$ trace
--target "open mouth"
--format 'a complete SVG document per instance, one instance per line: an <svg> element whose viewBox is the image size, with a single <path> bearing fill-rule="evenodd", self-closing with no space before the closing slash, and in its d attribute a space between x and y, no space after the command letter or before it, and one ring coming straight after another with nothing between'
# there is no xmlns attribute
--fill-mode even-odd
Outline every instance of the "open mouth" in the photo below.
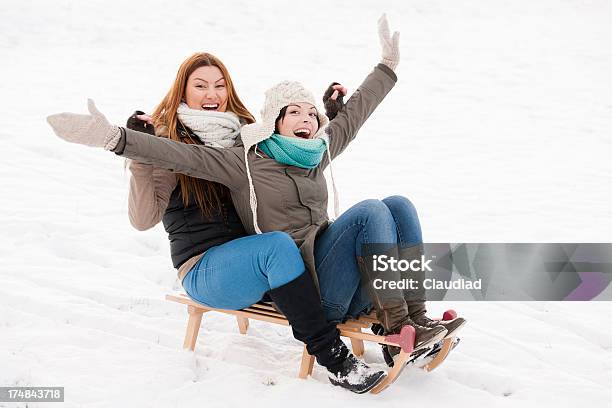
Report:
<svg viewBox="0 0 612 408"><path fill-rule="evenodd" d="M202 107L203 110L207 110L212 111L217 110L219 106L219 104L203 104Z"/></svg>
<svg viewBox="0 0 612 408"><path fill-rule="evenodd" d="M312 132L308 129L304 128L300 128L293 131L294 135L298 137L308 139L311 133Z"/></svg>

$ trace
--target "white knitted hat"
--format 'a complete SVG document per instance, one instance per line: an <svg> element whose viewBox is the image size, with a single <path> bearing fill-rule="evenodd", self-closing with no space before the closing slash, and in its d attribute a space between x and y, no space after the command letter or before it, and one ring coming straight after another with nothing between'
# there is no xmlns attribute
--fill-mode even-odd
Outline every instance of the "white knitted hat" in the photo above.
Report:
<svg viewBox="0 0 612 408"><path fill-rule="evenodd" d="M241 138L247 151L256 144L270 137L274 131L276 118L279 116L281 109L290 104L301 102L309 103L316 107L315 100L311 92L306 89L300 82L284 81L266 91L265 104L261 111L261 122L246 125L241 128ZM324 132L324 128L329 122L327 116L318 109L319 128L313 138L319 137Z"/></svg>
<svg viewBox="0 0 612 408"><path fill-rule="evenodd" d="M248 152L251 147L271 137L275 129L275 122L282 109L290 104L295 103L303 102L311 104L316 107L316 103L312 93L305 88L301 83L292 81L283 81L266 91L264 106L261 111L261 122L244 125L241 129L241 138L244 145L245 163L247 175L250 187L250 204L253 215L253 220L254 228L257 233L262 233L257 222L257 200L248 163ZM328 117L317 108L317 114L319 122L319 129L312 138L322 138L329 148L329 141L325 129L329 122ZM332 173L332 179L334 194L334 206L336 217L338 216L339 206L337 198L337 193ZM331 163L331 159L328 148L327 153Z"/></svg>

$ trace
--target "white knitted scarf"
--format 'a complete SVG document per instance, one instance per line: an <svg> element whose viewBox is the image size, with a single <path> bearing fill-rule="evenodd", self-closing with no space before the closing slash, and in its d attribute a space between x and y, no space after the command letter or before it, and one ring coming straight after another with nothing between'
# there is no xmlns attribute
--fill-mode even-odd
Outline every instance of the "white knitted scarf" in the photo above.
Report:
<svg viewBox="0 0 612 408"><path fill-rule="evenodd" d="M177 110L179 120L186 126L192 130L205 145L215 147L225 148L234 146L235 140L240 132L241 124L238 116L232 112L224 112L190 109L187 104L181 103Z"/></svg>

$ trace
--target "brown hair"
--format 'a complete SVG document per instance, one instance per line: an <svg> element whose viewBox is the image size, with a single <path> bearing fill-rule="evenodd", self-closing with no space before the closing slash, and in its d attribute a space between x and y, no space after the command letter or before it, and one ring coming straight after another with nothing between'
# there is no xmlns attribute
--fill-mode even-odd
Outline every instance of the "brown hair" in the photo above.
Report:
<svg viewBox="0 0 612 408"><path fill-rule="evenodd" d="M203 144L193 137L181 138L177 129L179 124L177 110L184 97L188 78L197 69L203 66L213 66L219 68L225 80L228 94L227 106L226 110L235 113L243 123L255 123L254 117L246 108L238 96L228 71L224 64L214 55L207 53L196 53L184 61L179 68L174 82L167 94L153 112L152 117L155 128L161 130L160 136L189 144ZM190 191L194 196L197 204L205 215L210 215L213 209L220 206L222 196L227 194L227 189L217 183L180 174L177 175L181 190L184 205L188 206Z"/></svg>

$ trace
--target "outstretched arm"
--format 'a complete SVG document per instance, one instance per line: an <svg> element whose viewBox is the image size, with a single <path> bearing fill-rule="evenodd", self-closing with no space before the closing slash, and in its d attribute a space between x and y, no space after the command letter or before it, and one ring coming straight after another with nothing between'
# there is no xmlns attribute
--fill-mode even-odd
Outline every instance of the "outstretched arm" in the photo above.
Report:
<svg viewBox="0 0 612 408"><path fill-rule="evenodd" d="M138 161L142 163L149 164L193 177L200 178L224 184L231 190L236 188L245 176L244 165L240 158L241 148L224 149L197 145L189 145L131 130L118 127L109 123L103 114L97 110L93 101L89 99L88 103L89 115L66 113L51 115L47 119L57 136L69 142L88 145L94 147L102 147L107 150L111 150L118 154Z"/></svg>
<svg viewBox="0 0 612 408"><path fill-rule="evenodd" d="M335 118L328 125L327 132L329 139L330 155L332 159L338 156L356 136L358 131L396 83L397 77L394 71L399 61L399 33L395 32L391 38L385 14L378 21L379 36L382 49L382 60L366 78L346 103L340 110ZM329 164L326 157L322 162L323 167Z"/></svg>
<svg viewBox="0 0 612 408"><path fill-rule="evenodd" d="M123 135L113 151L119 155L174 172L223 184L231 190L236 189L246 178L243 161L240 156L244 150L240 148L218 148L200 145L186 144L164 138L152 136L141 132L120 128Z"/></svg>

